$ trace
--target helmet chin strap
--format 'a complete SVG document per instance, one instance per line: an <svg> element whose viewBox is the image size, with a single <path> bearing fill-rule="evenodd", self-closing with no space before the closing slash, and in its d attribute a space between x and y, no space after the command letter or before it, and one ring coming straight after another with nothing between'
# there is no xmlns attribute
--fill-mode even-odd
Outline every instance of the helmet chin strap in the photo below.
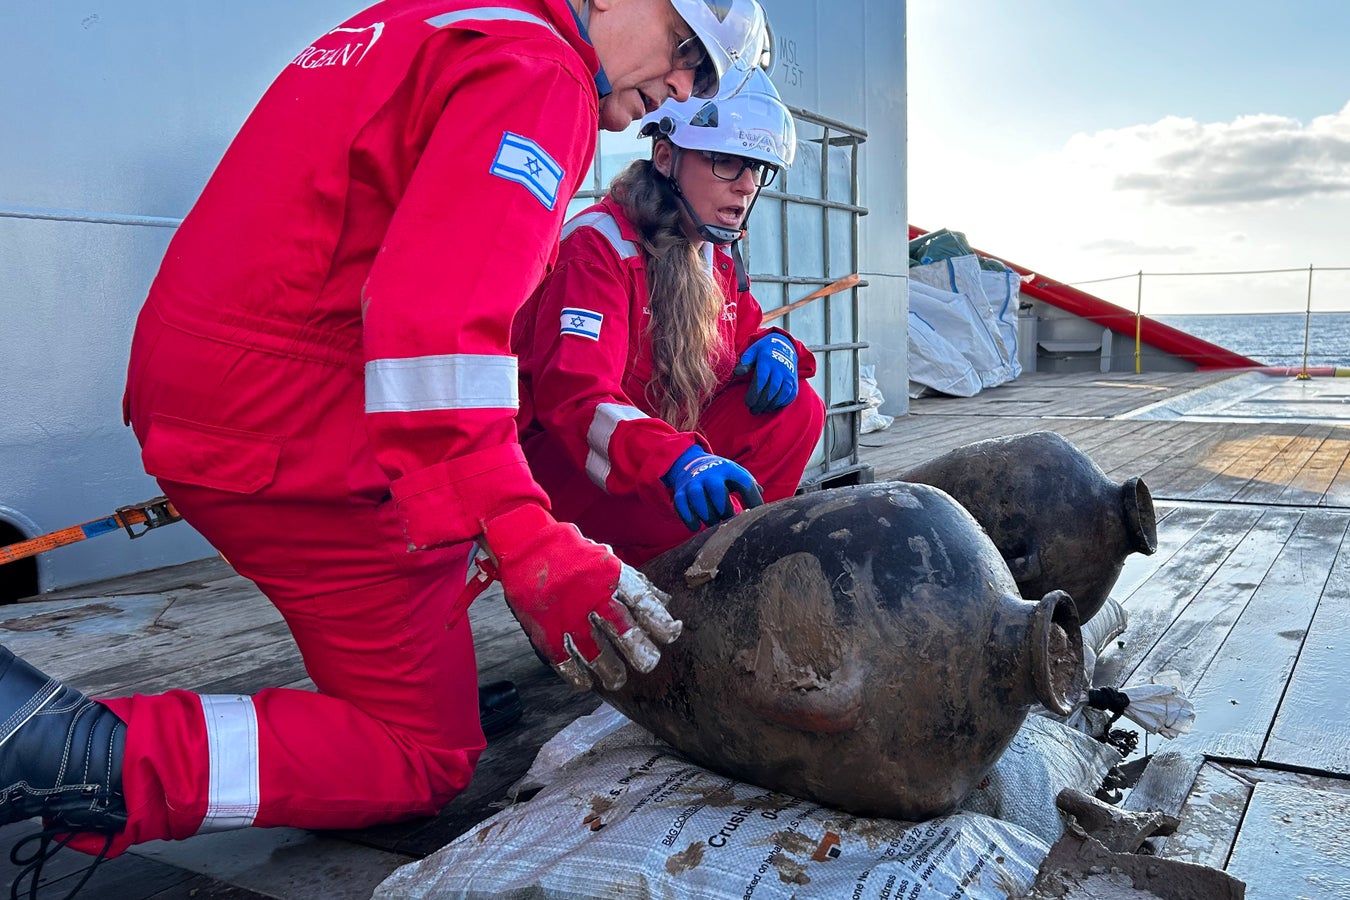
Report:
<svg viewBox="0 0 1350 900"><path fill-rule="evenodd" d="M729 246L736 273L738 289L743 292L749 289L748 279L740 250L740 242L745 234L744 228L731 228L704 223L696 214L683 191L675 175L682 148L672 142L671 172L666 177L671 188L695 227L697 233L704 240L719 246ZM742 227L747 222L754 205L758 201L759 190L756 189L755 195L742 220Z"/></svg>

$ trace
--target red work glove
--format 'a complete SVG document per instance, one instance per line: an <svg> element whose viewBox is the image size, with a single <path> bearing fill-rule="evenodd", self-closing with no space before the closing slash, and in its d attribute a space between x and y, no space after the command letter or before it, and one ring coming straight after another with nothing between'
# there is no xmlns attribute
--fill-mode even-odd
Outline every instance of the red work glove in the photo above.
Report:
<svg viewBox="0 0 1350 900"><path fill-rule="evenodd" d="M624 661L640 672L651 672L661 656L653 640L668 645L680 635L683 623L671 618L664 605L670 599L639 572L617 559L609 548L586 539L574 525L556 522L541 506L527 504L485 521L482 542L489 556L485 568L502 583L506 601L537 651L570 683L581 689L590 688L593 678L610 690L620 689L628 678Z"/></svg>

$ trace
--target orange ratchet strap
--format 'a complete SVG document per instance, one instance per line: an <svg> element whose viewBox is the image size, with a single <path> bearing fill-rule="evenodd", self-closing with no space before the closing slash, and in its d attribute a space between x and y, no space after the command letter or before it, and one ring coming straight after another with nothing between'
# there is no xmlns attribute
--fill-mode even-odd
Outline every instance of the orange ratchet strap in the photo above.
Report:
<svg viewBox="0 0 1350 900"><path fill-rule="evenodd" d="M131 539L137 538L154 528L180 521L181 517L168 499L162 496L144 502L118 508L113 515L63 529L0 548L0 565L12 562L117 530L124 529Z"/></svg>

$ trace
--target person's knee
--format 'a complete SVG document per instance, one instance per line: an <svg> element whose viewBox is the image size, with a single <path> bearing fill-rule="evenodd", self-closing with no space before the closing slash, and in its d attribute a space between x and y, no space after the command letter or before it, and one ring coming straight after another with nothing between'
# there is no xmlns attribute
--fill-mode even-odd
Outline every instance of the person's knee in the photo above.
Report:
<svg viewBox="0 0 1350 900"><path fill-rule="evenodd" d="M806 380L802 378L799 382L799 393L792 403L780 411L791 423L791 427L810 437L813 444L823 429L825 414L825 406L821 397Z"/></svg>
<svg viewBox="0 0 1350 900"><path fill-rule="evenodd" d="M428 705L417 720L408 720L396 726L385 722L412 769L420 774L416 781L429 806L438 809L461 792L467 785L486 744L480 720L477 684L476 680L467 686L446 686L442 691L442 703Z"/></svg>
<svg viewBox="0 0 1350 900"><path fill-rule="evenodd" d="M485 744L481 737L472 747L419 745L415 751L425 775L424 785L427 801L428 814L434 814L461 793L468 785Z"/></svg>

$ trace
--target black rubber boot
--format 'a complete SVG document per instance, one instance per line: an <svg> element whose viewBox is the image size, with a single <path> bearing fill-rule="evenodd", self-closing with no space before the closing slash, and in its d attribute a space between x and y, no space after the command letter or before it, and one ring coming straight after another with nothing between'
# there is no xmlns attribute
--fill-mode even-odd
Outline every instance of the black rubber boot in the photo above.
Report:
<svg viewBox="0 0 1350 900"><path fill-rule="evenodd" d="M74 831L119 832L127 822L122 776L126 726L111 710L38 671L6 648L0 646L0 826L40 815L50 825Z"/></svg>
<svg viewBox="0 0 1350 900"><path fill-rule="evenodd" d="M517 689L511 681L503 680L479 685L480 721L485 737L491 739L505 733L522 717L522 702Z"/></svg>

